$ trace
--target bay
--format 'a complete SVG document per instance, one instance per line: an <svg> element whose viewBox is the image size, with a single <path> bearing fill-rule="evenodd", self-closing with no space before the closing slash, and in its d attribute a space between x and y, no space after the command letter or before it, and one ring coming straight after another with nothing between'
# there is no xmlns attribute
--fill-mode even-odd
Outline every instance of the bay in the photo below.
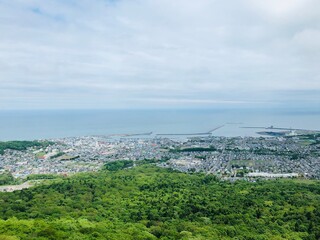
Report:
<svg viewBox="0 0 320 240"><path fill-rule="evenodd" d="M320 111L305 111L301 110L297 111L281 109L272 110L250 109L204 109L198 110L191 109L189 110L34 110L24 111L20 110L0 111L0 141L16 140L52 139L56 138L95 135L128 134L136 134L148 132L153 132L153 137L157 134L175 133L177 134L206 132L223 125L224 126L211 133L216 136L259 136L255 133L260 129L241 128L246 126L255 127L265 127L272 126L277 127L296 128L316 130L320 130Z"/></svg>

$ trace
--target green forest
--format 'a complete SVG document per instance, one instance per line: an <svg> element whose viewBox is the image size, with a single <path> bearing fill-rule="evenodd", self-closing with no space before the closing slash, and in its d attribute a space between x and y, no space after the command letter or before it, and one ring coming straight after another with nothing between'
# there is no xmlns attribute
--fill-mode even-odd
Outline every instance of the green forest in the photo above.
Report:
<svg viewBox="0 0 320 240"><path fill-rule="evenodd" d="M17 182L14 178L11 173L7 172L3 172L5 173L0 173L0 186L3 185L8 185L17 183Z"/></svg>
<svg viewBox="0 0 320 240"><path fill-rule="evenodd" d="M13 150L25 150L31 147L46 147L53 143L49 142L50 141L8 141L6 142L0 142L0 154L4 154L4 150L10 149Z"/></svg>
<svg viewBox="0 0 320 240"><path fill-rule="evenodd" d="M115 165L110 164L98 173L84 173L64 178L52 179L50 184L46 184L10 193L0 193L0 240L33 239L72 239L76 240L87 239L137 239L195 239L199 240L212 239L304 239L320 239L320 186L318 181L292 180L279 180L248 182L243 181L229 182L219 180L215 176L198 173L188 174L158 167L148 164L122 169L132 164L121 162Z"/></svg>

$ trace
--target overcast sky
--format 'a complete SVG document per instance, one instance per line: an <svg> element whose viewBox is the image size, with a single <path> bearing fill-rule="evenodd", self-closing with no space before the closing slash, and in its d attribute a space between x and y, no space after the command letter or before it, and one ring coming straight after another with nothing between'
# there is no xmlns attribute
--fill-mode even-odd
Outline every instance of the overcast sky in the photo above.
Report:
<svg viewBox="0 0 320 240"><path fill-rule="evenodd" d="M320 0L134 0L0 0L0 109L111 108L173 108L190 107L194 108L219 107L308 107L320 108Z"/></svg>

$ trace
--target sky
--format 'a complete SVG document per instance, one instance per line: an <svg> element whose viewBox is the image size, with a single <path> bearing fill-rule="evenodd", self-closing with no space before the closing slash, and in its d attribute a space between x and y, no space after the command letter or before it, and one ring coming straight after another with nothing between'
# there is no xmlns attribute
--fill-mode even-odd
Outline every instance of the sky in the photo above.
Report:
<svg viewBox="0 0 320 240"><path fill-rule="evenodd" d="M318 0L151 0L0 0L0 109L60 109L175 108L306 108L320 109L320 4Z"/></svg>

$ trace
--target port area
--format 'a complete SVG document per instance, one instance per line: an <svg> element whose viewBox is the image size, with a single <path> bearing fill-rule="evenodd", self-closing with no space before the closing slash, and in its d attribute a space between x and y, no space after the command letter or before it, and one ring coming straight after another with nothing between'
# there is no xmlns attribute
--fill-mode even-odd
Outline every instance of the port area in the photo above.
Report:
<svg viewBox="0 0 320 240"><path fill-rule="evenodd" d="M318 130L300 129L296 128L276 127L275 127L272 125L268 127L258 127L250 126L242 127L240 128L255 129L263 129L266 131L258 131L257 134L262 135L276 137L292 136L303 135L317 134L320 133L320 131Z"/></svg>

